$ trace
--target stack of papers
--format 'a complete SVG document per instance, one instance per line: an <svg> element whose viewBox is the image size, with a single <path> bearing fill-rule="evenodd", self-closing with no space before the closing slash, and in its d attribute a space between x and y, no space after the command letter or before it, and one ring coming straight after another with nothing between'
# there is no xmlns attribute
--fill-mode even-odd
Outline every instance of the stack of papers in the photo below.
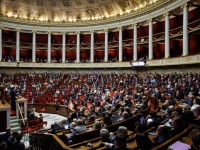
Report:
<svg viewBox="0 0 200 150"><path fill-rule="evenodd" d="M190 145L183 143L179 141L176 142L169 146L170 149L175 150L186 150L190 149Z"/></svg>

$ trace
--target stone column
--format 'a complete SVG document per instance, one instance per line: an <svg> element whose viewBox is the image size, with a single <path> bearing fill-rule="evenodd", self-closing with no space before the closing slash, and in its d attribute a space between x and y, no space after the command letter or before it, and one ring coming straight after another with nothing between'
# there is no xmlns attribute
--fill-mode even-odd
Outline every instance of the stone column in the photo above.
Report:
<svg viewBox="0 0 200 150"><path fill-rule="evenodd" d="M170 56L170 43L169 32L170 28L169 19L169 13L166 13L164 14L165 18L165 58L169 58Z"/></svg>
<svg viewBox="0 0 200 150"><path fill-rule="evenodd" d="M122 62L122 47L123 49L122 38L123 38L122 35L123 37L122 32L122 27L117 28L119 29L119 62Z"/></svg>
<svg viewBox="0 0 200 150"><path fill-rule="evenodd" d="M91 35L91 43L90 56L90 60L93 64L94 60L94 31L90 31Z"/></svg>
<svg viewBox="0 0 200 150"><path fill-rule="evenodd" d="M78 32L80 31L76 32L77 36L77 43L76 41L77 45L76 56L76 63L79 63L80 61L80 32Z"/></svg>
<svg viewBox="0 0 200 150"><path fill-rule="evenodd" d="M151 19L148 20L149 26L149 57L148 55L150 61L151 60L153 59L153 20Z"/></svg>
<svg viewBox="0 0 200 150"><path fill-rule="evenodd" d="M189 47L188 43L189 45L188 36L188 4L187 3L182 6L183 10L183 52L182 56L187 56L189 53Z"/></svg>
<svg viewBox="0 0 200 150"><path fill-rule="evenodd" d="M48 49L47 62L50 63L51 61L51 32L50 31L46 33L48 33Z"/></svg>
<svg viewBox="0 0 200 150"><path fill-rule="evenodd" d="M36 62L36 31L32 31L32 62Z"/></svg>
<svg viewBox="0 0 200 150"><path fill-rule="evenodd" d="M62 63L65 63L66 59L65 61L66 55L65 57L66 53L66 32L62 32Z"/></svg>
<svg viewBox="0 0 200 150"><path fill-rule="evenodd" d="M108 29L104 29L105 35L105 44L104 49L105 47L104 60L106 62L108 62Z"/></svg>
<svg viewBox="0 0 200 150"><path fill-rule="evenodd" d="M19 62L20 60L20 29L16 29L16 62Z"/></svg>
<svg viewBox="0 0 200 150"><path fill-rule="evenodd" d="M134 27L134 31L132 32L134 32L133 41L134 42L133 45L133 61L137 61L137 24L133 24L132 26Z"/></svg>

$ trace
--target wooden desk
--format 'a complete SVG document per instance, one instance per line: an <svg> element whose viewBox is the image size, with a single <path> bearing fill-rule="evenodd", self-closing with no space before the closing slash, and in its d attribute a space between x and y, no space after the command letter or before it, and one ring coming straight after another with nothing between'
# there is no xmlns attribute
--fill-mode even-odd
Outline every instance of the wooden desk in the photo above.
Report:
<svg viewBox="0 0 200 150"><path fill-rule="evenodd" d="M48 113L56 113L56 105L54 104L45 104L45 112Z"/></svg>
<svg viewBox="0 0 200 150"><path fill-rule="evenodd" d="M61 105L60 104L59 108L58 112L59 110L59 115L66 116L68 116L69 110L67 106Z"/></svg>
<svg viewBox="0 0 200 150"><path fill-rule="evenodd" d="M1 120L0 127L0 132L4 132L6 128L10 127L10 111L11 107L5 100L1 100L0 103L0 122Z"/></svg>
<svg viewBox="0 0 200 150"><path fill-rule="evenodd" d="M36 112L41 112L41 104L40 103L36 103L34 104L28 104L29 108L32 107L36 109Z"/></svg>

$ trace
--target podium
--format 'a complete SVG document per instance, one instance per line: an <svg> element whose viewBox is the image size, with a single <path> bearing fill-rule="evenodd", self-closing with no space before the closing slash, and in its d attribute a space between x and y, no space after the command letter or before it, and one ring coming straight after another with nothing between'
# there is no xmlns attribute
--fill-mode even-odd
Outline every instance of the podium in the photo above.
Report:
<svg viewBox="0 0 200 150"><path fill-rule="evenodd" d="M16 113L17 119L22 121L22 120L26 121L27 119L27 101L24 97L20 97L16 99Z"/></svg>
<svg viewBox="0 0 200 150"><path fill-rule="evenodd" d="M8 102L4 100L0 100L0 122L1 120L0 127L0 132L5 132L5 129L10 127L10 111L11 107L8 103Z"/></svg>
<svg viewBox="0 0 200 150"><path fill-rule="evenodd" d="M5 94L6 96L5 89L7 87L3 86L0 86L0 100L5 100Z"/></svg>

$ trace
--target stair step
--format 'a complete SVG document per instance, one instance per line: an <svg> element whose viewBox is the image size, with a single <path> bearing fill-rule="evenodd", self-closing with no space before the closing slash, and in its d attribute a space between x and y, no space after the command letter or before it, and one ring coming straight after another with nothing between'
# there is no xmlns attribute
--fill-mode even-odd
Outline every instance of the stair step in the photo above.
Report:
<svg viewBox="0 0 200 150"><path fill-rule="evenodd" d="M15 127L10 129L12 130L10 131L21 131L21 128L19 127Z"/></svg>
<svg viewBox="0 0 200 150"><path fill-rule="evenodd" d="M10 120L17 120L17 116L10 116Z"/></svg>
<svg viewBox="0 0 200 150"><path fill-rule="evenodd" d="M18 123L18 122L17 118L16 120L10 120L10 124L14 123Z"/></svg>
<svg viewBox="0 0 200 150"><path fill-rule="evenodd" d="M10 126L11 128L20 127L19 124L20 123L11 123Z"/></svg>

